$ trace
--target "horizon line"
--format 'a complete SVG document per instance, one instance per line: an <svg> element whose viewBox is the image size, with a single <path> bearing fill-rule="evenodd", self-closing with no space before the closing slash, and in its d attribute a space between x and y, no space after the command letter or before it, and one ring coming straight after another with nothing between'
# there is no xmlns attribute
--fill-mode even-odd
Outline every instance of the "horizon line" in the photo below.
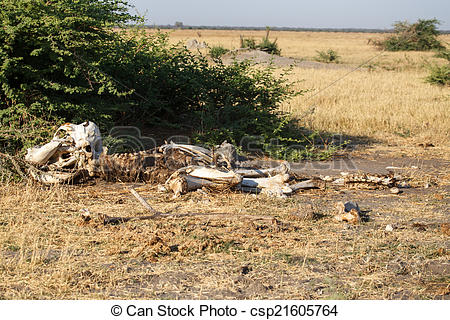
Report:
<svg viewBox="0 0 450 320"><path fill-rule="evenodd" d="M341 27L337 28L329 27L284 27L274 26L276 27L268 26L264 27L252 26L224 26L218 25L214 26L204 25L187 25L183 24L179 25L175 24L159 24L161 25L153 24L144 24L143 26L147 28L174 29L200 29L223 30L265 30L268 28L272 31L307 31L328 32L326 31L335 32L355 32L378 33L391 33L395 30L392 28L387 29L379 28L370 28L348 27ZM442 34L450 34L450 30L437 30Z"/></svg>

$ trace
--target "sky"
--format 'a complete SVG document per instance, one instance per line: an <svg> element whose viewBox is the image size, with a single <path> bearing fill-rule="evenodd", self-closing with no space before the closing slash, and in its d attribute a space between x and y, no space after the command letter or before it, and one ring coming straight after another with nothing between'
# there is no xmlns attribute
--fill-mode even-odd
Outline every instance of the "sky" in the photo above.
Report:
<svg viewBox="0 0 450 320"><path fill-rule="evenodd" d="M369 1L359 0L307 0L218 0L162 0L158 1L148 0L129 0L128 2L136 7L130 12L146 16L146 24L165 25L169 24L173 25L178 21L186 25L222 26L283 27L318 28L365 28L390 29L395 21L404 21L415 22L418 18L427 19L438 18L442 23L438 29L445 30L450 30L450 0L376 0Z"/></svg>

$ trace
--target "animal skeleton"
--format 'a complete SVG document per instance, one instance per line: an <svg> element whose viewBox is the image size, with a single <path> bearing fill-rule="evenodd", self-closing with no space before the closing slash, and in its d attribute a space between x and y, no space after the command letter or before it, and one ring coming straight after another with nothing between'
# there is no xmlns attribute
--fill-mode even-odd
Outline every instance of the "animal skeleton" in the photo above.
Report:
<svg viewBox="0 0 450 320"><path fill-rule="evenodd" d="M213 190L235 189L246 192L261 193L278 197L284 197L300 189L316 188L321 185L346 186L353 184L368 184L374 186L390 187L396 184L396 178L392 175L374 175L359 173L354 174L344 173L339 178L326 176L289 185L291 178L289 162L283 162L277 167L267 169L235 167L239 164L235 146L225 142L211 150L198 146L184 144L168 143L152 150L141 151L136 153L128 153L108 155L103 148L99 129L95 123L88 121L78 125L67 123L58 128L52 140L46 144L28 149L25 160L39 168L39 170L29 170L29 174L34 179L45 184L52 184L73 182L75 178L91 176L99 176L105 179L115 181L141 181L161 183L165 185L166 190L170 190L177 196L184 193L204 187Z"/></svg>

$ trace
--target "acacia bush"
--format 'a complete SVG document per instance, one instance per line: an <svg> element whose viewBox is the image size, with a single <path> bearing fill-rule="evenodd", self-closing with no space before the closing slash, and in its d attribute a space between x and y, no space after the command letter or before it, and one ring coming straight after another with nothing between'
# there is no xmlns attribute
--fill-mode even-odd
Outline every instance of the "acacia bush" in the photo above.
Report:
<svg viewBox="0 0 450 320"><path fill-rule="evenodd" d="M115 111L128 108L125 97L132 95L132 90L120 85L118 79L124 79L120 73L124 68L124 63L117 58L127 48L119 35L112 31L110 27L139 19L128 14L126 3L119 1L99 1L87 0L75 1L61 0L55 1L31 0L3 0L0 10L0 147L12 152L20 150L47 137L53 127L64 121L78 122L89 118L104 124L114 122Z"/></svg>
<svg viewBox="0 0 450 320"><path fill-rule="evenodd" d="M450 49L446 48L443 49L439 50L438 50L436 54L434 56L437 58L441 58L447 60L449 63L450 61Z"/></svg>
<svg viewBox="0 0 450 320"><path fill-rule="evenodd" d="M389 51L424 51L444 49L443 44L438 39L439 32L437 28L440 22L436 19L419 19L417 22L412 24L406 21L398 22L394 24L394 34L387 37L386 39L378 41L372 41L373 44L381 49Z"/></svg>
<svg viewBox="0 0 450 320"><path fill-rule="evenodd" d="M246 38L241 35L240 38L240 48L247 48L252 50L256 50L257 48L257 44L255 39L251 38Z"/></svg>

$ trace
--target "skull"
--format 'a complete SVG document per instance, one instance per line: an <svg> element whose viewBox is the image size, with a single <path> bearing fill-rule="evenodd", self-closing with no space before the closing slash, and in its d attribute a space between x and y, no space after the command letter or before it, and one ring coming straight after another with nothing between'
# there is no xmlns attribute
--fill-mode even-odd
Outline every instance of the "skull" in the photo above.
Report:
<svg viewBox="0 0 450 320"><path fill-rule="evenodd" d="M78 125L75 124L67 123L58 128L58 129L55 133L53 140L60 141L72 150L67 151L81 151L87 154L92 154L92 159L97 160L102 152L103 151L102 142L100 131L98 127L95 123L88 121ZM62 138L58 138L58 134L62 131L66 133Z"/></svg>

